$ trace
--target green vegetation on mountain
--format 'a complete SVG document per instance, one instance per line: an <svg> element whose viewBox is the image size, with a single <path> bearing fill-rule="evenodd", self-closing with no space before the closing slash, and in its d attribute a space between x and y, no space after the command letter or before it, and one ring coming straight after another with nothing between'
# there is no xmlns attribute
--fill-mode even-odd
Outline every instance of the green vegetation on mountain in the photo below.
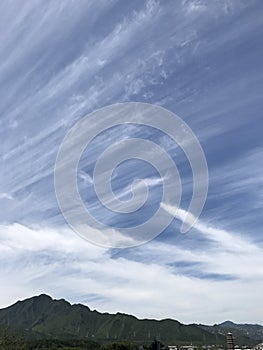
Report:
<svg viewBox="0 0 263 350"><path fill-rule="evenodd" d="M40 296L20 301L9 307L0 310L0 324L5 324L11 326L16 329L27 332L28 338L36 338L83 339L90 339L101 342L109 342L121 340L130 341L134 343L150 343L154 337L160 337L165 344L182 343L186 343L190 342L197 343L205 343L211 344L216 342L225 343L224 337L218 337L202 329L195 325L184 325L174 320L168 319L159 321L155 320L140 320L133 316L119 313L114 315L95 311L91 311L88 307L80 304L72 305L64 300L54 300L45 294Z"/></svg>
<svg viewBox="0 0 263 350"><path fill-rule="evenodd" d="M216 326L220 328L224 333L229 331L230 330L233 334L233 335L237 337L241 335L249 337L256 340L262 341L263 339L263 326L256 324L236 324L230 321L226 321Z"/></svg>
<svg viewBox="0 0 263 350"><path fill-rule="evenodd" d="M97 350L101 344L105 346L110 343L119 344L120 341L126 344L148 345L149 346L154 338L160 339L165 345L174 344L218 344L225 345L225 336L223 332L218 331L213 327L191 324L193 325L184 325L177 321L170 319L160 320L138 319L133 316L119 313L115 314L101 313L96 311L92 311L86 306L79 304L72 305L64 300L54 300L45 294L20 301L6 308L0 310L0 327L6 327L17 335L17 339L25 339L27 344L32 343L32 349L36 348L34 344L48 342L54 346L59 342L64 346L69 346L73 342L76 347L85 347L92 350ZM250 338L242 336L243 344L248 344L252 342Z"/></svg>
<svg viewBox="0 0 263 350"><path fill-rule="evenodd" d="M263 339L263 326L254 324L236 324L230 321L225 321L225 322L211 326L203 325L198 325L199 327L216 335L222 335L226 336L227 332L232 332L236 345L243 345L241 344L249 345L253 345L262 341Z"/></svg>

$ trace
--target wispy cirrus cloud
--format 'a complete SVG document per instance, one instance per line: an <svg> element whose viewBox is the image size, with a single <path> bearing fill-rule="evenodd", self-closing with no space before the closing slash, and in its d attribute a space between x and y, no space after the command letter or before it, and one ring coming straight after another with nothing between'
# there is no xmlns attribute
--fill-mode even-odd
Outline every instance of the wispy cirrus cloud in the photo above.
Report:
<svg viewBox="0 0 263 350"><path fill-rule="evenodd" d="M0 135L2 142L0 157L1 166L0 197L1 278L4 286L1 291L2 306L30 295L45 292L77 302L84 301L102 311L122 311L144 317L174 317L185 322L217 322L221 319L233 319L239 322L261 322L260 307L254 308L261 304L262 274L258 267L262 265L262 239L260 229L262 225L262 71L262 3L254 1L193 1L153 1L128 3L124 6L120 1L98 1L80 2L78 6L72 6L72 1L56 2L48 1L26 2L22 7L16 2L1 2L0 7L0 27L3 34L0 45ZM53 181L53 170L57 152L62 139L73 124L89 112L108 104L124 101L142 101L161 105L175 112L189 124L202 144L210 171L210 187L202 218L188 235L179 238L176 221L155 241L138 248L121 251L107 251L84 242L67 228L56 203ZM92 173L98 155L112 142L133 137L144 137L160 144L177 163L183 182L183 200L178 219L182 220L192 192L191 170L183 153L169 138L153 130L131 126L113 130L100 136L82 156L78 176L80 191L100 218L111 224L138 224L157 208L162 180L145 165L130 162L116 169L112 181L115 193L129 199L131 182L138 177L148 180L150 196L149 211L136 213L131 219L105 214L94 195ZM122 239L121 230L110 231ZM240 307L244 302L248 306L246 311Z"/></svg>

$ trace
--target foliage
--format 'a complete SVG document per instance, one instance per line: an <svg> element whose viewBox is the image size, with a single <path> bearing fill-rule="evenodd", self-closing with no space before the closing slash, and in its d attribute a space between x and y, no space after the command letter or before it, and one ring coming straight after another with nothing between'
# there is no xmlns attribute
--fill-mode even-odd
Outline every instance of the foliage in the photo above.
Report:
<svg viewBox="0 0 263 350"><path fill-rule="evenodd" d="M150 350L163 350L164 346L164 344L163 344L159 341L155 339L154 339L152 343L150 344L149 349Z"/></svg>
<svg viewBox="0 0 263 350"><path fill-rule="evenodd" d="M24 350L25 348L25 342L23 338L24 337L22 337L16 333L11 331L8 326L2 326L0 329L0 350Z"/></svg>
<svg viewBox="0 0 263 350"><path fill-rule="evenodd" d="M114 343L110 343L101 347L101 350L135 350L135 348L133 344L129 342L112 342Z"/></svg>

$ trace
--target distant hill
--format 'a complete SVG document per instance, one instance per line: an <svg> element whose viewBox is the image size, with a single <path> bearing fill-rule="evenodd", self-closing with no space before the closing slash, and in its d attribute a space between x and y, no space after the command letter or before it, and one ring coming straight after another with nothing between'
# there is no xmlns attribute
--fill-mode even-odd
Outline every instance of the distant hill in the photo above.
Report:
<svg viewBox="0 0 263 350"><path fill-rule="evenodd" d="M230 321L226 321L218 325L220 327L226 329L231 329L233 334L237 332L239 332L243 334L244 335L256 340L263 340L263 327L262 325L254 324L236 324Z"/></svg>
<svg viewBox="0 0 263 350"><path fill-rule="evenodd" d="M128 341L140 344L150 344L154 338L160 338L165 345L172 344L220 344L225 346L225 333L234 329L239 340L245 345L254 344L256 339L260 339L260 329L253 329L246 325L246 328L242 328L244 325L238 325L227 323L213 326L197 325L193 324L189 325L185 325L175 320L169 319L160 320L148 319L142 320L130 315L119 313L115 314L103 313L92 311L88 307L81 304L76 304L72 305L63 299L59 300L54 300L49 296L42 294L16 303L6 308L0 310L0 327L7 327L20 334L27 339L62 339L91 340L102 343L117 341ZM258 338L253 338L254 334L258 334ZM236 328L241 326L242 330ZM252 329L248 334L248 329Z"/></svg>
<svg viewBox="0 0 263 350"><path fill-rule="evenodd" d="M263 341L263 326L256 324L237 324L231 321L226 321L224 322L213 326L201 325L197 325L201 328L205 330L214 334L223 335L225 336L228 332L232 333L235 339L235 344L252 344L256 342L258 343Z"/></svg>

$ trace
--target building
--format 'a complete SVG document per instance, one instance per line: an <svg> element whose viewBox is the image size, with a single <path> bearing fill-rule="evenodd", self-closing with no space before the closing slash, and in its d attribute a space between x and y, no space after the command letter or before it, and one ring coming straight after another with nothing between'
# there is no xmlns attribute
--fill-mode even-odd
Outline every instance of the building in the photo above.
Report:
<svg viewBox="0 0 263 350"><path fill-rule="evenodd" d="M254 347L254 350L263 350L263 343L261 343L259 344Z"/></svg>
<svg viewBox="0 0 263 350"><path fill-rule="evenodd" d="M178 350L177 346L173 345L169 345L171 346L168 346L168 350Z"/></svg>

